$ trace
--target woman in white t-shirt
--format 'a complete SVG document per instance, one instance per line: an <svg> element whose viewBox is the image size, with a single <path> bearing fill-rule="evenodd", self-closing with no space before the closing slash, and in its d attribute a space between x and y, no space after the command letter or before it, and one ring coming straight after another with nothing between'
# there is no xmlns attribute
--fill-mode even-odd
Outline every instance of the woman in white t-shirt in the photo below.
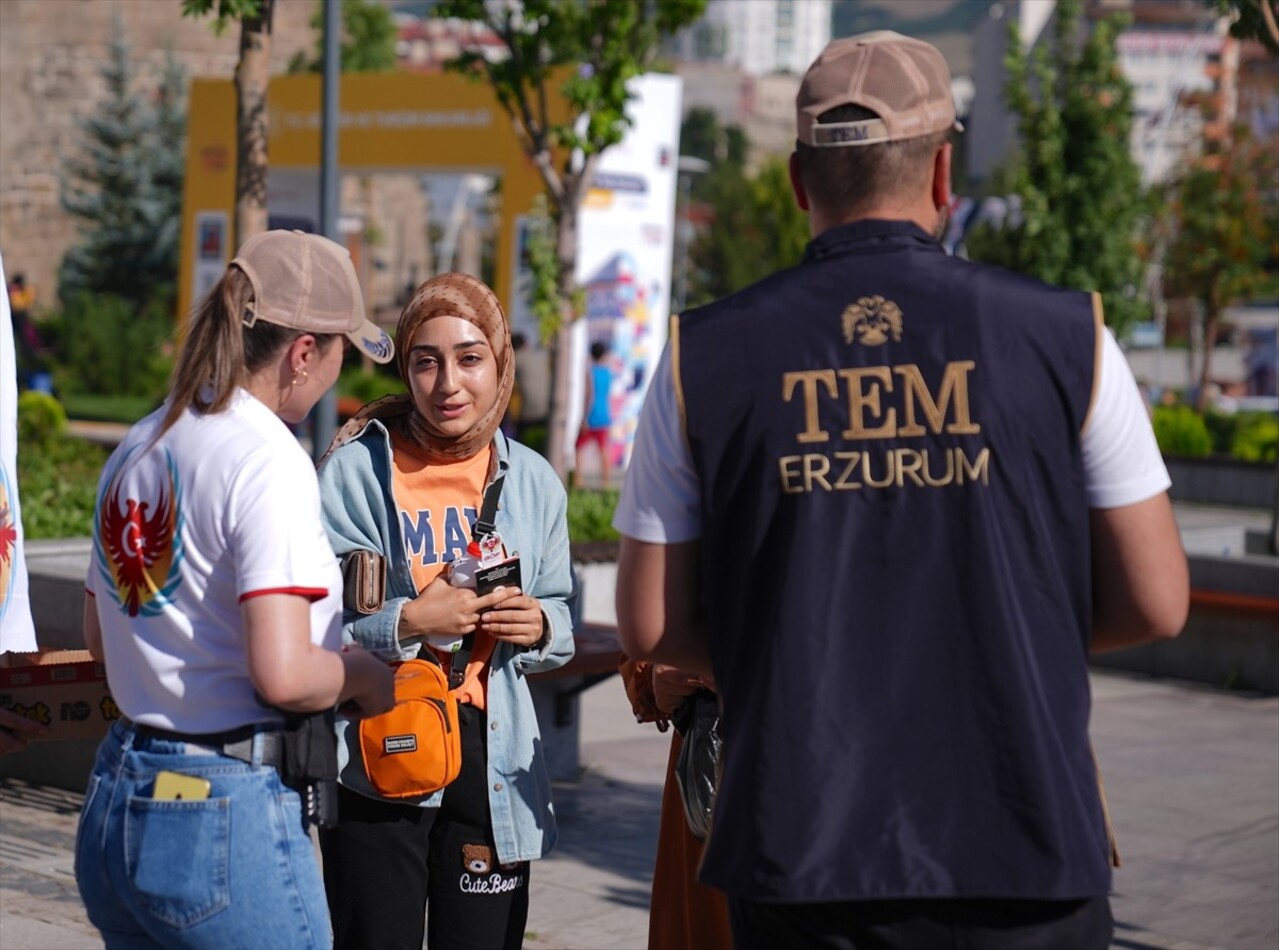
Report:
<svg viewBox="0 0 1279 950"><path fill-rule="evenodd" d="M272 231L250 238L198 310L182 344L166 404L134 426L106 464L99 484L84 625L88 648L101 662L122 715L99 747L77 834L76 873L81 897L108 947L328 947L331 936L320 873L306 829L300 795L282 781L284 714L325 711L345 702L356 715L381 713L395 701L387 666L359 647L341 650L341 577L321 524L317 483L310 460L285 425L300 422L338 378L346 338L381 363L393 352L387 335L365 320L360 289L347 251L327 239L298 232Z"/></svg>

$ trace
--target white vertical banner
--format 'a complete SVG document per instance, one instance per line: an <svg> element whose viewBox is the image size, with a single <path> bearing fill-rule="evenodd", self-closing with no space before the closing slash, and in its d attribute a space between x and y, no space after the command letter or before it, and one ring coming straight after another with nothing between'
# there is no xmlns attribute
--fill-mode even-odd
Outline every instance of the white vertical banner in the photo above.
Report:
<svg viewBox="0 0 1279 950"><path fill-rule="evenodd" d="M633 97L626 108L632 123L623 141L604 152L579 215L577 278L585 293L586 312L575 328L572 383L569 393L566 448L572 452L583 413L590 344L605 344L613 383L608 397L611 420L606 450L610 453L614 471L621 471L628 460L643 399L666 340L671 298L682 79L670 74L647 74L630 81Z"/></svg>
<svg viewBox="0 0 1279 950"><path fill-rule="evenodd" d="M0 297L0 652L31 652L36 650L36 637L30 606L28 577L25 557L16 468L17 442L17 371L12 319L7 292ZM0 257L0 284L7 286Z"/></svg>
<svg viewBox="0 0 1279 950"><path fill-rule="evenodd" d="M606 445L616 471L620 471L628 459L642 401L666 340L670 306L682 84L680 76L650 73L630 81L633 97L626 108L632 124L622 141L604 152L579 215L577 279L584 292L587 310L574 326L564 465L573 468L576 436L583 414L589 345L598 341L607 347L612 383L608 401L612 420ZM537 341L537 329L526 300L529 279L521 254L525 228L522 219L515 228L511 306L508 313L513 331L522 332L531 343Z"/></svg>

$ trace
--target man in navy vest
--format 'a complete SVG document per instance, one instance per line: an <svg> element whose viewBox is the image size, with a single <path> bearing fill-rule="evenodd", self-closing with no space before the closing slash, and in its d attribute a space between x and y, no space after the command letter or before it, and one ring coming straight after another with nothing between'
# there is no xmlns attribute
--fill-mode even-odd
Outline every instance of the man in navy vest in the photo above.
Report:
<svg viewBox="0 0 1279 950"><path fill-rule="evenodd" d="M729 895L735 942L740 947L1107 947L1112 849L1089 738L1088 653L1177 635L1189 605L1187 567L1166 491L1169 481L1132 374L1102 318L1100 298L947 256L936 239L947 222L955 116L946 64L934 46L893 33L880 32L833 41L810 67L799 90L791 181L814 234L802 262L724 300L677 317L643 412L615 523L623 535L617 593L619 629L626 654L715 676L726 753L700 880Z"/></svg>

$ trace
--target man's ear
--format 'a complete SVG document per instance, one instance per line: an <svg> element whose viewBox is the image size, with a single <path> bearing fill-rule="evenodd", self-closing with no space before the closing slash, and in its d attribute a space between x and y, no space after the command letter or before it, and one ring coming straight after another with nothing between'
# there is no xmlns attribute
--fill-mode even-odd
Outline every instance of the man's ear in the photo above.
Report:
<svg viewBox="0 0 1279 950"><path fill-rule="evenodd" d="M802 211L808 212L810 209L808 196L799 170L797 152L792 152L789 159L789 176L796 203Z"/></svg>
<svg viewBox="0 0 1279 950"><path fill-rule="evenodd" d="M934 158L931 192L931 196L934 207L938 209L949 207L951 200L951 166L953 154L953 147L951 143L947 142L939 149Z"/></svg>

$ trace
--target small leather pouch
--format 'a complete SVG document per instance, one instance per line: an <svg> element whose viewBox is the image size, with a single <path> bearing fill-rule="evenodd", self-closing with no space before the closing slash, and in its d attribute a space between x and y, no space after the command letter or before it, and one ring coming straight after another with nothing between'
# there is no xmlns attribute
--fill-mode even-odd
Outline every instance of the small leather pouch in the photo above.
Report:
<svg viewBox="0 0 1279 950"><path fill-rule="evenodd" d="M342 568L344 591L343 602L346 609L365 614L372 614L382 610L385 598L386 572L386 558L371 550L355 550L342 557Z"/></svg>

